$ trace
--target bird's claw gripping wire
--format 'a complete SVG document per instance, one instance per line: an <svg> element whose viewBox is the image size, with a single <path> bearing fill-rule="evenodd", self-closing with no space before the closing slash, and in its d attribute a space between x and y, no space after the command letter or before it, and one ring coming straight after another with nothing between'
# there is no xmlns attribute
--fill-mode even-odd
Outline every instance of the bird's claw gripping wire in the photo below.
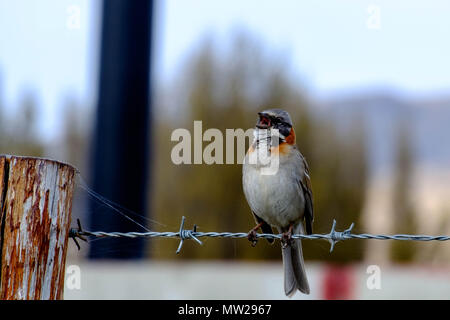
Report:
<svg viewBox="0 0 450 320"><path fill-rule="evenodd" d="M80 246L77 240L77 238L87 242L87 240L82 234L83 232L81 224L80 219L77 219L77 224L78 228L77 229L71 228L69 232L69 237L72 238L76 245L79 251L81 247Z"/></svg>
<svg viewBox="0 0 450 320"><path fill-rule="evenodd" d="M255 247L257 243L258 240L256 231L253 229L249 231L247 235L247 239L251 242L252 247Z"/></svg>
<svg viewBox="0 0 450 320"><path fill-rule="evenodd" d="M338 241L347 239L347 235L351 234L351 231L354 226L354 223L351 224L350 227L342 232L339 232L335 231L336 221L337 220L333 220L333 222L331 230L329 234L328 235L328 241L329 241L331 245L330 250L330 254L333 250L335 245Z"/></svg>
<svg viewBox="0 0 450 320"><path fill-rule="evenodd" d="M196 230L198 226L194 225L193 230L185 230L184 228L185 218L183 215L182 219L179 232L178 235L180 238L180 242L177 250L176 253L177 254L181 251L183 244L184 240L188 239L192 239L194 240L201 245L202 245L202 242L193 234L197 232Z"/></svg>
<svg viewBox="0 0 450 320"><path fill-rule="evenodd" d="M257 243L258 239L256 230L257 231L263 224L264 223L260 222L253 228L249 231L247 235L247 239L251 242L252 247L255 247Z"/></svg>
<svg viewBox="0 0 450 320"><path fill-rule="evenodd" d="M287 248L290 244L292 240L293 226L292 224L291 224L287 232L282 233L281 238L282 249L283 249Z"/></svg>

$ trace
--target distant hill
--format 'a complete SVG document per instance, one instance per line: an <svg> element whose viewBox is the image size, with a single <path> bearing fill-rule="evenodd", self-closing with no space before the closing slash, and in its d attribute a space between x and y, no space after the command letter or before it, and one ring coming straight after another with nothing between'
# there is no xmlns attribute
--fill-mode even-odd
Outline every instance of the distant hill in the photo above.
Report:
<svg viewBox="0 0 450 320"><path fill-rule="evenodd" d="M392 160L395 129L400 120L404 119L410 122L414 137L417 165L425 166L450 168L450 95L442 98L432 97L413 98L387 91L372 92L337 95L321 99L317 103L318 114L328 114L336 119L336 124L341 130L345 130L349 123L362 118L366 124L369 142L369 155L373 172L389 168Z"/></svg>

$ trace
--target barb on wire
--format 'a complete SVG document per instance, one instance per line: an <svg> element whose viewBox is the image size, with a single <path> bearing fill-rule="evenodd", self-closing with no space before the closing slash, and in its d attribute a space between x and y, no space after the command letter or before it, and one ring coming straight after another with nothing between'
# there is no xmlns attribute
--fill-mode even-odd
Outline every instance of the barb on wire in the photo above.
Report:
<svg viewBox="0 0 450 320"><path fill-rule="evenodd" d="M120 232L86 231L82 229L79 219L77 220L79 228L70 230L69 235L75 242L79 250L80 248L76 238L86 241L86 237L104 238L108 237L115 238L140 238L138 237L151 238L159 237L168 238L179 238L180 242L176 252L177 254L181 251L184 241L191 238L201 245L202 243L198 238L202 237L227 238L247 238L248 234L244 233L218 232L198 232L196 224L191 231L184 228L185 218L183 215L181 222L179 232L156 232L152 231L146 232ZM353 234L351 232L354 226L353 222L349 228L341 232L335 230L337 220L333 220L331 231L327 234L310 234L312 235L296 234L292 235L292 239L307 239L312 240L323 239L330 242L330 252L332 252L337 242L350 239L364 239L416 241L446 241L450 240L450 236L409 235L405 234L389 235ZM256 238L276 239L281 240L282 234L261 234L257 233Z"/></svg>
<svg viewBox="0 0 450 320"><path fill-rule="evenodd" d="M180 242L177 250L176 253L177 254L181 251L183 244L184 240L187 239L193 239L202 246L202 242L195 236L197 226L195 225L194 224L193 230L185 230L184 228L185 218L183 215L182 219L179 232Z"/></svg>
<svg viewBox="0 0 450 320"><path fill-rule="evenodd" d="M346 236L351 234L351 230L353 229L354 225L354 223L351 224L349 228L342 232L337 232L335 231L336 221L334 218L333 221L332 228L329 234L330 238L328 239L330 243L330 254L333 250L335 245L338 241L348 239Z"/></svg>
<svg viewBox="0 0 450 320"><path fill-rule="evenodd" d="M81 224L80 219L77 219L77 223L78 227L77 229L70 229L69 233L69 237L72 238L76 245L79 251L81 248L77 240L77 238L87 242L87 239L83 236L83 232Z"/></svg>

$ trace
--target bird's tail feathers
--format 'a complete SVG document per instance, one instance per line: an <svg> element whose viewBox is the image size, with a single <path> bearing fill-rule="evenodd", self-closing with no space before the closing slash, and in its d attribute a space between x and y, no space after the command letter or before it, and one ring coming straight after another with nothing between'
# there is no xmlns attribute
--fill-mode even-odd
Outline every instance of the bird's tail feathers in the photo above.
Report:
<svg viewBox="0 0 450 320"><path fill-rule="evenodd" d="M282 248L282 254L284 269L284 284L285 294L290 297L294 295L297 289L305 294L309 294L310 290L306 274L302 250L301 239L291 239L290 244L286 248ZM304 234L302 223L298 223L294 228L293 233L296 234Z"/></svg>

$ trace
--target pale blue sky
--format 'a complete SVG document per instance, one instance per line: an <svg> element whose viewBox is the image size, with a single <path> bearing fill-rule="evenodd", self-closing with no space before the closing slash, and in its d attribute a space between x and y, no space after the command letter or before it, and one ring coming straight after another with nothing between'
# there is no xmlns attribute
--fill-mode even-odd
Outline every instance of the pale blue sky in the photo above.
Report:
<svg viewBox="0 0 450 320"><path fill-rule="evenodd" d="M228 1L194 0L171 0L160 2L156 11L155 80L166 83L175 75L184 57L206 32L216 34L218 41L225 39L236 26L242 26L258 36L275 51L284 51L290 57L292 64L306 81L311 93L320 95L335 91L376 86L391 87L407 92L425 94L437 91L450 91L450 1L444 0L384 0L325 0L303 1L290 0L270 1L258 0ZM76 96L83 104L94 105L96 92L99 10L100 0L0 0L0 73L2 81L0 98L4 99L5 106L16 107L22 93L27 90L34 91L45 110L41 119L44 137L49 137L61 127L59 119L62 103L68 95ZM367 27L369 4L380 8L380 29L371 29ZM67 10L72 4L80 8L80 29L69 29L67 25L70 14Z"/></svg>

